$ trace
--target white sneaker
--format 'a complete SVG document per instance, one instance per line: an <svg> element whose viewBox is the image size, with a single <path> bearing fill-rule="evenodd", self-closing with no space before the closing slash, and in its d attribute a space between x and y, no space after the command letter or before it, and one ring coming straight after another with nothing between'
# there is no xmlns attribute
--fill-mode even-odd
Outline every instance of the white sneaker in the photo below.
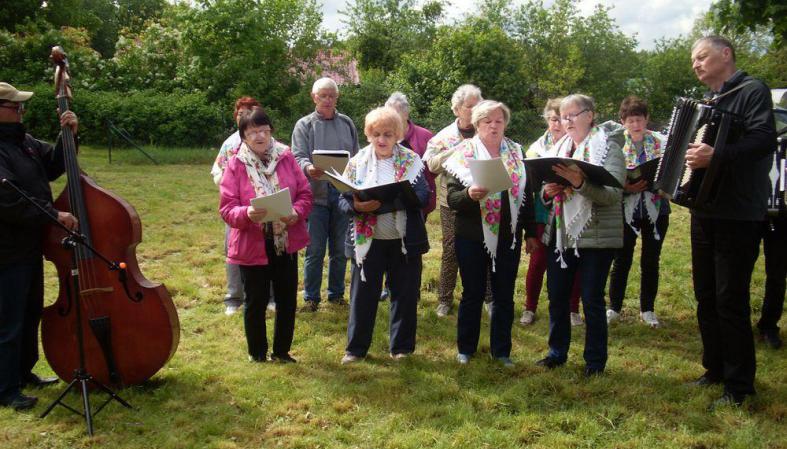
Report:
<svg viewBox="0 0 787 449"><path fill-rule="evenodd" d="M234 314L238 311L238 306L231 305L227 305L224 313L226 314L224 315L230 316Z"/></svg>
<svg viewBox="0 0 787 449"><path fill-rule="evenodd" d="M583 320L579 312L575 313L571 312L573 313L570 313L570 321L572 326L580 326L584 324Z"/></svg>
<svg viewBox="0 0 787 449"><path fill-rule="evenodd" d="M640 315L641 319L648 325L653 328L656 328L660 326L660 323L657 318L653 311L641 312Z"/></svg>
<svg viewBox="0 0 787 449"><path fill-rule="evenodd" d="M274 313L276 312L276 306L275 302L269 302L267 305L267 310Z"/></svg>
<svg viewBox="0 0 787 449"><path fill-rule="evenodd" d="M341 364L344 365L354 363L363 360L363 357L356 356L351 354L345 354L341 360Z"/></svg>
<svg viewBox="0 0 787 449"><path fill-rule="evenodd" d="M437 306L436 312L438 317L445 317L449 314L451 309L451 304L441 303Z"/></svg>
<svg viewBox="0 0 787 449"><path fill-rule="evenodd" d="M606 312L607 321L608 325L609 325L620 320L620 314L609 308Z"/></svg>
<svg viewBox="0 0 787 449"><path fill-rule="evenodd" d="M520 324L524 325L525 326L533 324L535 320L535 315L534 311L524 310L520 319Z"/></svg>

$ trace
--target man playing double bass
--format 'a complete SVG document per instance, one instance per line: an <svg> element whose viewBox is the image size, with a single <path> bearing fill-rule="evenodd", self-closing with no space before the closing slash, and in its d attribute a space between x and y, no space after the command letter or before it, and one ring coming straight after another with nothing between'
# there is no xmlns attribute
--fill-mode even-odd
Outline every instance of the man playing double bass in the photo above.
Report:
<svg viewBox="0 0 787 449"><path fill-rule="evenodd" d="M40 386L56 382L58 378L40 378L31 371L38 359L38 331L43 305L43 276L42 235L44 227L49 221L45 213L31 204L10 186L11 183L29 195L53 217L72 230L77 228L77 220L72 214L55 210L49 183L64 173L64 161L59 139L56 147L30 137L22 123L25 103L34 93L18 90L8 83L0 82L0 183L0 285L0 405L20 410L33 407L38 399L25 395L20 391L25 385ZM76 115L70 111L61 115L60 124L71 128L76 135L78 124Z"/></svg>
<svg viewBox="0 0 787 449"><path fill-rule="evenodd" d="M760 230L767 213L768 175L771 164L770 156L776 145L775 126L770 91L766 85L736 68L734 47L727 39L715 35L696 40L691 53L692 67L699 80L709 88L718 108L738 115L742 120L741 137L717 151L707 144L690 144L685 158L690 169L709 167L711 159L720 164L719 199L713 209L691 209L692 271L696 298L698 302L697 315L703 347L702 363L706 370L695 385L724 384L724 394L713 406L725 405L740 406L747 396L755 394L754 381L756 368L753 335L750 317L750 280L759 249Z"/></svg>

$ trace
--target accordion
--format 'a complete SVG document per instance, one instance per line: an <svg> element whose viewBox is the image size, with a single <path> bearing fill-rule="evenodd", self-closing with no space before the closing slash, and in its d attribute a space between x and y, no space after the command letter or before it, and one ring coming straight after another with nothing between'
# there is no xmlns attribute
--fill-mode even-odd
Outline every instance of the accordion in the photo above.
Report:
<svg viewBox="0 0 787 449"><path fill-rule="evenodd" d="M773 161L771 171L769 172L770 188L768 203L768 211L769 215L787 214L787 199L785 196L785 188L787 185L787 163L786 159L787 151L787 136L778 137L778 142L776 151L773 155Z"/></svg>
<svg viewBox="0 0 787 449"><path fill-rule="evenodd" d="M685 156L690 143L706 143L718 151L736 138L737 120L735 115L700 101L684 98L679 98L673 110L664 152L655 175L654 186L661 194L675 203L689 208L704 209L712 208L718 199L718 192L723 168L717 158L712 158L710 164L707 168L692 170L686 166Z"/></svg>

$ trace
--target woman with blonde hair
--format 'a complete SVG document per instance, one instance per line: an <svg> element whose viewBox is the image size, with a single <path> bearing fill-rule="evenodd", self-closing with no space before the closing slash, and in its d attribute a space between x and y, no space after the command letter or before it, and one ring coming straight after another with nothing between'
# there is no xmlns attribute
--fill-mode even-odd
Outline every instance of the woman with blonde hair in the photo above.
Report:
<svg viewBox="0 0 787 449"><path fill-rule="evenodd" d="M349 192L341 195L339 203L340 209L351 217L350 229L345 243L346 255L352 259L350 315L348 325L348 341L342 364L357 362L365 358L371 344L375 321L384 275L389 279L390 293L390 356L397 360L414 353L416 340L417 306L421 282L422 256L429 248L422 210L428 201L429 189L424 174L424 166L418 154L397 143L403 137L403 123L396 110L389 107L373 109L365 118L364 132L370 144L353 156L345 169L344 176L360 189L396 182L405 181L411 183L419 203L412 204L399 197L389 201L365 200Z"/></svg>

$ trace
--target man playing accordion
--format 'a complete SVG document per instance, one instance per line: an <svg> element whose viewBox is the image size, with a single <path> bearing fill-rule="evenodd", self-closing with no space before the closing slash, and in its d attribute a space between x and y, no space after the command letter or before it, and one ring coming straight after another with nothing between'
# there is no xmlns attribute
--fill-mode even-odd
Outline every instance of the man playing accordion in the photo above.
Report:
<svg viewBox="0 0 787 449"><path fill-rule="evenodd" d="M692 67L698 79L710 89L716 107L739 116L742 120L739 138L716 151L708 144L690 144L686 156L686 164L691 170L709 167L712 158L721 165L718 194L721 199L708 208L698 207L691 209L692 268L695 296L698 302L697 316L703 347L702 363L706 371L694 384L699 385L724 384L724 394L712 406L741 405L746 396L755 394L754 383L756 366L752 328L750 318L750 280L759 249L760 230L767 211L769 157L775 146L775 129L770 92L766 85L736 68L734 47L727 39L715 35L696 40L691 53Z"/></svg>

